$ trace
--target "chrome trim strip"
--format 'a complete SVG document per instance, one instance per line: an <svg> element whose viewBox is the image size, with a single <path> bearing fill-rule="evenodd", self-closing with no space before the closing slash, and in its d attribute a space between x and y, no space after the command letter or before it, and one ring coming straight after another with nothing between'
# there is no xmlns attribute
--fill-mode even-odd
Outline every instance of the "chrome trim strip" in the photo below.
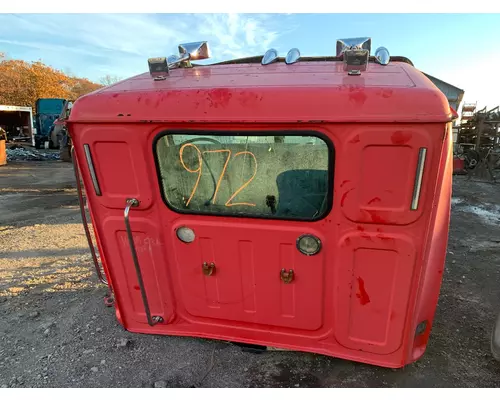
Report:
<svg viewBox="0 0 500 400"><path fill-rule="evenodd" d="M95 191L97 196L102 196L96 173L94 167L91 154L89 145L88 144L84 144L84 149L87 163L90 173L94 188Z"/></svg>
<svg viewBox="0 0 500 400"><path fill-rule="evenodd" d="M411 205L411 210L417 210L418 208L421 190L423 174L425 165L427 149L425 148L420 148L414 185L413 195Z"/></svg>

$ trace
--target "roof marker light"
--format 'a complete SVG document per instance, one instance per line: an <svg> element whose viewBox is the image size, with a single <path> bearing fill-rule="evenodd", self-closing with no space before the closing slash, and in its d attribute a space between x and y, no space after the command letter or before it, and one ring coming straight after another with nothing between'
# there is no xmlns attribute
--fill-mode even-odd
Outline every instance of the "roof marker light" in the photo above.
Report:
<svg viewBox="0 0 500 400"><path fill-rule="evenodd" d="M285 59L285 63L288 64L292 64L297 62L300 58L300 53L299 49L295 48L292 48L287 54Z"/></svg>
<svg viewBox="0 0 500 400"><path fill-rule="evenodd" d="M375 57L378 63L382 65L388 65L390 61L390 55L388 50L384 47L379 47L375 52Z"/></svg>
<svg viewBox="0 0 500 400"><path fill-rule="evenodd" d="M262 59L261 63L262 65L266 65L270 64L274 62L278 59L278 54L276 50L274 49L271 49L267 50Z"/></svg>

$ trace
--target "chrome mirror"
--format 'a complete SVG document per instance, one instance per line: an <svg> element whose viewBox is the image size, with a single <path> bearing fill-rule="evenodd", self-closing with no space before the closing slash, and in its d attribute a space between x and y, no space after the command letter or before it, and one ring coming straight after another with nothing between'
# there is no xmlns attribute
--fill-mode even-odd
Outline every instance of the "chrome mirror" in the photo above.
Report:
<svg viewBox="0 0 500 400"><path fill-rule="evenodd" d="M388 50L384 47L379 47L375 52L375 57L378 63L382 65L388 65L390 61L390 55Z"/></svg>
<svg viewBox="0 0 500 400"><path fill-rule="evenodd" d="M196 42L181 44L178 47L181 59L187 58L189 60L201 60L210 58L210 53L207 41L201 42Z"/></svg>
<svg viewBox="0 0 500 400"><path fill-rule="evenodd" d="M369 54L371 50L371 38L362 37L364 38L355 38L341 39L337 40L336 50L337 56L341 56L346 50L350 49L354 50L355 49L361 50L362 49L367 50Z"/></svg>
<svg viewBox="0 0 500 400"><path fill-rule="evenodd" d="M270 64L274 62L278 59L278 54L276 50L274 49L270 49L266 51L261 62L262 65L266 65Z"/></svg>
<svg viewBox="0 0 500 400"><path fill-rule="evenodd" d="M299 49L295 48L292 48L287 54L285 59L285 63L288 64L292 64L300 60L300 53Z"/></svg>
<svg viewBox="0 0 500 400"><path fill-rule="evenodd" d="M350 38L348 39L343 39L337 40L337 44L336 49L338 57L342 57L344 64L344 70L348 72L349 75L360 75L361 71L365 71L368 65L371 48L371 38Z"/></svg>
<svg viewBox="0 0 500 400"><path fill-rule="evenodd" d="M167 57L167 61L170 66L172 63L172 66L176 64L179 60L179 56L175 55L171 55Z"/></svg>

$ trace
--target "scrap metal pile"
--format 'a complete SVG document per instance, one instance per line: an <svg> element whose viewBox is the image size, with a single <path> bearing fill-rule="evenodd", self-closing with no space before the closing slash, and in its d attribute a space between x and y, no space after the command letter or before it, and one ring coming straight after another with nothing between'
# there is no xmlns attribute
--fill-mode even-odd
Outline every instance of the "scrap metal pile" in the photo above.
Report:
<svg viewBox="0 0 500 400"><path fill-rule="evenodd" d="M6 149L7 157L7 161L36 161L55 160L59 160L60 156L58 152L49 152L41 150L37 150L31 147L26 147L19 145L13 145Z"/></svg>
<svg viewBox="0 0 500 400"><path fill-rule="evenodd" d="M490 110L483 109L476 112L475 104L465 104L463 108L462 123L458 130L457 145L457 155L463 162L465 170L469 177L474 176L492 181L496 181L494 170L500 168L500 136L499 132L500 124L500 111L498 106Z"/></svg>

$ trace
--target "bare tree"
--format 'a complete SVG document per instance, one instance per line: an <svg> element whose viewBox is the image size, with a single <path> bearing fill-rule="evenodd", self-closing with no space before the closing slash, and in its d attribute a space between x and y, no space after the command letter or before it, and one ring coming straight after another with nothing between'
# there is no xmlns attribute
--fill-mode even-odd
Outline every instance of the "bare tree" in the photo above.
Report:
<svg viewBox="0 0 500 400"><path fill-rule="evenodd" d="M100 83L105 86L108 86L118 82L123 79L119 77L107 74L108 75L106 75L100 79Z"/></svg>

